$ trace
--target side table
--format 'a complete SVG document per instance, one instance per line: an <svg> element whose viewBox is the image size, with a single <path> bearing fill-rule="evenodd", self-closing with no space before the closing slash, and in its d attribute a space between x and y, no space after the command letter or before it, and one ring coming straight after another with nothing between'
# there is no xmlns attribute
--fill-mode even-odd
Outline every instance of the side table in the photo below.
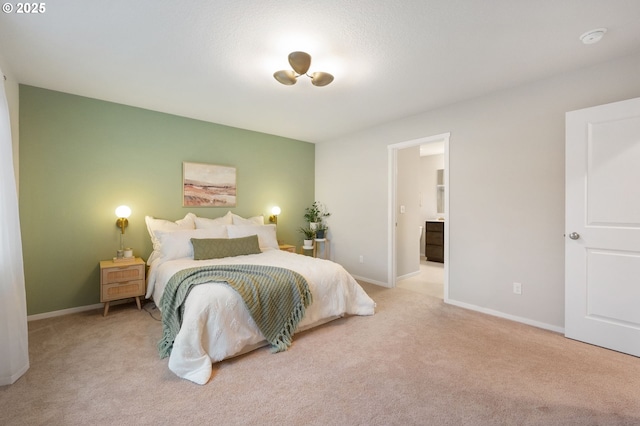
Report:
<svg viewBox="0 0 640 426"><path fill-rule="evenodd" d="M330 243L328 238L325 238L321 239L316 239L314 240L313 249L313 256L317 258L319 254L322 253L324 259L328 259L330 258L329 253ZM318 245L322 243L322 250L319 250Z"/></svg>
<svg viewBox="0 0 640 426"><path fill-rule="evenodd" d="M285 251L291 252L292 253L296 253L296 247L295 245L285 244L279 244L279 249Z"/></svg>
<svg viewBox="0 0 640 426"><path fill-rule="evenodd" d="M107 316L109 309L109 305L111 301L129 298L135 298L138 309L141 310L140 296L144 296L145 292L145 262L140 258L135 258L130 261L116 262L112 260L108 260L100 261L100 301L104 303L104 311L103 316Z"/></svg>

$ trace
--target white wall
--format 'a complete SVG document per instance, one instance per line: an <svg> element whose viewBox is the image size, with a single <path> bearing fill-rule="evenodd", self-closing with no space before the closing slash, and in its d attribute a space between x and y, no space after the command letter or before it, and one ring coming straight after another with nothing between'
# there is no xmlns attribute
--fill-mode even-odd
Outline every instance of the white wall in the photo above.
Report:
<svg viewBox="0 0 640 426"><path fill-rule="evenodd" d="M419 197L420 175L420 150L418 146L397 150L397 167L396 218L397 225L396 230L396 247L397 263L396 276L400 278L407 277L419 273L420 259L420 251L419 247L420 239L419 231L420 217Z"/></svg>
<svg viewBox="0 0 640 426"><path fill-rule="evenodd" d="M388 277L388 145L451 131L449 157L450 223L449 296L452 302L492 311L556 328L564 325L564 112L640 96L640 53L625 58L553 77L396 121L316 146L316 198L324 201L332 212L331 220L333 257L355 276L385 285ZM514 280L523 284L523 295L514 295L511 291ZM358 255L364 255L365 263L358 263Z"/></svg>

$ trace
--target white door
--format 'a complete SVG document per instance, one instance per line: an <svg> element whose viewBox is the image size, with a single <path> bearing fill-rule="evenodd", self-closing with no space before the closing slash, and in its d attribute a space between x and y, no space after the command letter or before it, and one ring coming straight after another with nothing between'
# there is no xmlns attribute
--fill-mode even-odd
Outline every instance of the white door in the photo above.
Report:
<svg viewBox="0 0 640 426"><path fill-rule="evenodd" d="M566 113L566 157L565 292L565 333L567 337L640 357L640 98L570 112Z"/></svg>

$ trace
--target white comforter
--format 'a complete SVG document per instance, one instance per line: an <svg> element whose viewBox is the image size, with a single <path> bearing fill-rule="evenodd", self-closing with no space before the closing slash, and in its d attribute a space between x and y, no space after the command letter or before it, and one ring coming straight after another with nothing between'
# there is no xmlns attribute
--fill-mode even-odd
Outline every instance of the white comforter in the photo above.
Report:
<svg viewBox="0 0 640 426"><path fill-rule="evenodd" d="M187 298L182 327L175 340L168 366L178 376L200 384L208 383L212 372L212 363L256 348L266 343L239 295L226 284L213 283L194 286ZM179 269L216 264L257 264L283 267L300 273L307 281L313 296L313 302L306 310L305 316L298 326L298 332L347 314L360 315L370 315L374 313L375 304L350 274L340 265L330 261L278 250L269 250L259 254L199 261L188 258L153 263L149 272L148 296L152 295L158 306L166 283Z"/></svg>

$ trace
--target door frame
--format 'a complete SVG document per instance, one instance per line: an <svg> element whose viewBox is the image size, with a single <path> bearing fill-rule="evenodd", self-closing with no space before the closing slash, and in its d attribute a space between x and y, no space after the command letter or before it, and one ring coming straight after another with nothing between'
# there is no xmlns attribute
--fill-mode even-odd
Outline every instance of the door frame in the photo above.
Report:
<svg viewBox="0 0 640 426"><path fill-rule="evenodd" d="M398 150L440 141L444 142L444 189L445 193L444 208L444 226L445 232L444 241L444 301L448 303L449 297L449 259L450 239L449 202L450 196L449 173L450 168L449 153L450 132L435 135L387 145L388 153L388 240L390 244L388 246L388 280L390 288L396 287L397 271L396 235L397 207L397 156Z"/></svg>

